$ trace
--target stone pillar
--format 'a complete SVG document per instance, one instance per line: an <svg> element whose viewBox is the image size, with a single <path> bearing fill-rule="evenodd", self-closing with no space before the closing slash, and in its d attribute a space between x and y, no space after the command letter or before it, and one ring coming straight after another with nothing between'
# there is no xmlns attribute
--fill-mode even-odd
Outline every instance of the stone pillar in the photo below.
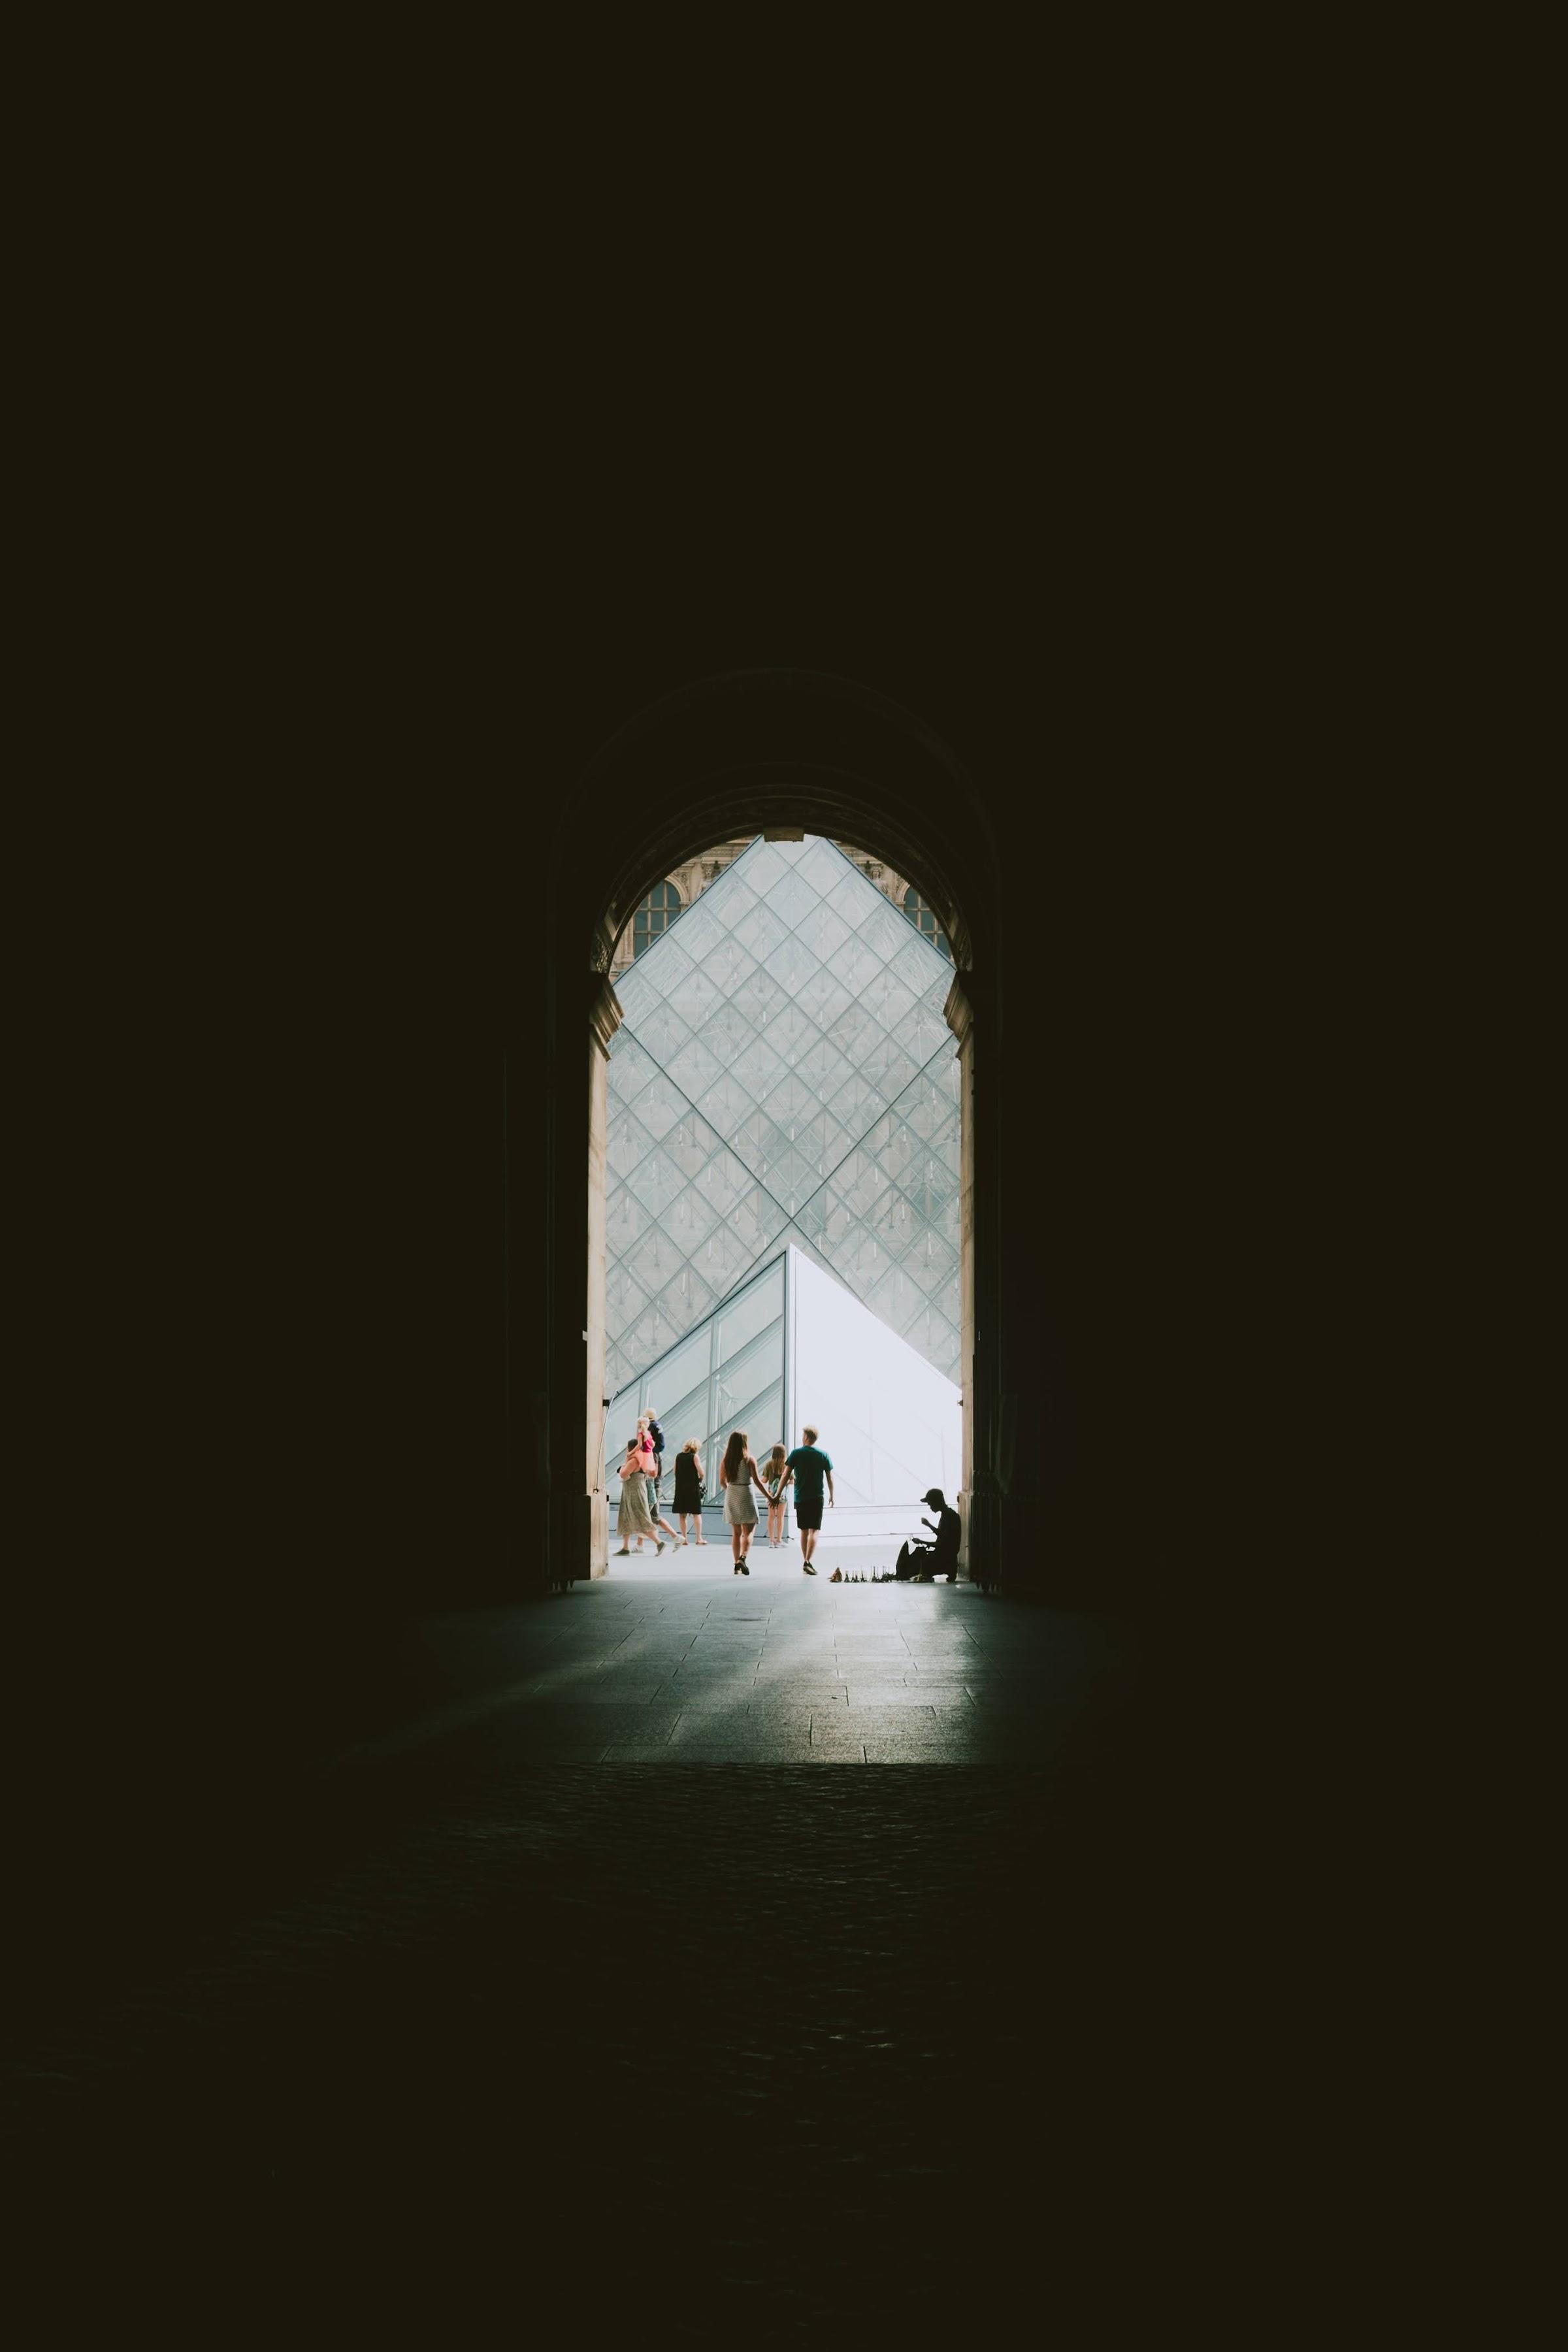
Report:
<svg viewBox="0 0 1568 2352"><path fill-rule="evenodd" d="M961 1519L961 1566L975 1581L989 1582L991 1578L976 1571L975 1540L984 1553L987 1535L977 1524L974 1504L976 1474L984 1465L976 1446L978 1414L975 1351L975 1130L973 1079L974 1029L973 1006L963 985L963 975L956 973L944 1005L945 1016L957 1039L960 1067L961 1183L961 1318L962 1354L959 1378L963 1401ZM977 1517L985 1519L984 1504Z"/></svg>
<svg viewBox="0 0 1568 2352"><path fill-rule="evenodd" d="M588 1576L602 1577L608 1571L608 1499L603 1455L605 1388L605 1244L607 1076L609 1045L623 1015L613 987L605 974L594 974L590 984L587 1185L588 1257L584 1343L586 1424L585 1494L587 1500Z"/></svg>

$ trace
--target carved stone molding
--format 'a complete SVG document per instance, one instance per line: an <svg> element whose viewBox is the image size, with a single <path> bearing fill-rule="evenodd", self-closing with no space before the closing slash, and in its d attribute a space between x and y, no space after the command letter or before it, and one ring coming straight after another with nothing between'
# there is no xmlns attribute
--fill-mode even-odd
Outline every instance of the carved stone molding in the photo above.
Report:
<svg viewBox="0 0 1568 2352"><path fill-rule="evenodd" d="M612 1040L623 1019L623 1012L614 988L607 977L602 971L590 974L589 997L589 1016L591 1031L595 1040L607 1059Z"/></svg>
<svg viewBox="0 0 1568 2352"><path fill-rule="evenodd" d="M961 1047L967 1042L973 1027L973 1009L963 984L965 974L956 972L944 1003L944 1015Z"/></svg>
<svg viewBox="0 0 1568 2352"><path fill-rule="evenodd" d="M595 973L607 974L610 970L614 955L615 940L605 920L601 917L595 923L590 947L590 970Z"/></svg>

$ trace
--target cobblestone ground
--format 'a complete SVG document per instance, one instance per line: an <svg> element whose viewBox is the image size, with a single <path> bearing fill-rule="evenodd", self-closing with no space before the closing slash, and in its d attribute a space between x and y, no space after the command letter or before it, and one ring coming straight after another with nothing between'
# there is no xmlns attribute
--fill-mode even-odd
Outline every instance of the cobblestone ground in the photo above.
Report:
<svg viewBox="0 0 1568 2352"><path fill-rule="evenodd" d="M123 2294L163 2335L226 2344L275 2329L337 2341L366 2325L469 2342L499 2294L513 2327L587 2340L801 2341L845 2321L902 2341L1000 2336L1009 2294L1062 2314L1068 2277L1085 2271L1088 2221L1124 2200L1151 2146L1123 2122L1146 2063L1146 1950L1161 1876L1130 1727L1131 1660L1107 1627L938 1589L816 1587L792 1577L581 1587L559 1604L446 1621L425 1633L426 1707L363 1739L308 1784L243 1901L193 1928L181 1953L106 1980L12 2036L13 2200L64 2339L84 2295ZM1118 2283L1091 2262L1102 2304Z"/></svg>

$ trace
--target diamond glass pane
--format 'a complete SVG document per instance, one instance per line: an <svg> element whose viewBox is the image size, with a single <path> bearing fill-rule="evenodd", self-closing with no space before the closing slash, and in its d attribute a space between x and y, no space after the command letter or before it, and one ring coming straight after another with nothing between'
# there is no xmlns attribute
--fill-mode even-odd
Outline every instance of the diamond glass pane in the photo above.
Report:
<svg viewBox="0 0 1568 2352"><path fill-rule="evenodd" d="M605 1154L607 1167L616 1177L629 1178L654 1146L654 1139L631 1115L627 1113L611 1119L607 1133Z"/></svg>
<svg viewBox="0 0 1568 2352"><path fill-rule="evenodd" d="M839 879L826 893L826 902L852 930L867 919L870 910L870 901L881 898L873 886L845 860Z"/></svg>
<svg viewBox="0 0 1568 2352"><path fill-rule="evenodd" d="M790 871L775 845L763 842L753 845L741 861L743 877L749 888L765 898L772 889L785 879Z"/></svg>
<svg viewBox="0 0 1568 2352"><path fill-rule="evenodd" d="M940 989L944 996L952 984L952 969L939 954L935 959L940 970L931 971L932 957L925 942L918 936L903 941L887 968L919 997L926 998Z"/></svg>
<svg viewBox="0 0 1568 2352"><path fill-rule="evenodd" d="M709 1204L693 1183L667 1208L658 1221L663 1230L676 1244L685 1258L689 1259L720 1223L719 1213Z"/></svg>
<svg viewBox="0 0 1568 2352"><path fill-rule="evenodd" d="M629 1179L629 1188L644 1208L657 1218L685 1186L682 1174L667 1155L656 1149L639 1165Z"/></svg>
<svg viewBox="0 0 1568 2352"><path fill-rule="evenodd" d="M699 1030L722 1002L721 989L703 969L695 966L668 992L667 1001L674 1012L693 1030Z"/></svg>
<svg viewBox="0 0 1568 2352"><path fill-rule="evenodd" d="M717 920L731 931L752 918L749 929L754 937L756 910L760 903L755 893L747 886L742 869L743 861L739 861L706 894L703 901Z"/></svg>
<svg viewBox="0 0 1568 2352"><path fill-rule="evenodd" d="M668 1003L659 1002L638 1024L637 1037L657 1066L667 1068L691 1034L689 1027Z"/></svg>
<svg viewBox="0 0 1568 2352"><path fill-rule="evenodd" d="M689 1107L684 1095L668 1077L661 1075L655 1077L630 1107L635 1117L657 1142L662 1142Z"/></svg>
<svg viewBox="0 0 1568 2352"><path fill-rule="evenodd" d="M795 870L818 894L826 895L834 889L848 869L844 855L825 840L815 838L804 845L804 853L797 861Z"/></svg>
<svg viewBox="0 0 1568 2352"><path fill-rule="evenodd" d="M901 1035L901 1026L917 1010L917 1001L912 992L883 966L869 982L859 999L883 1025L896 1036Z"/></svg>
<svg viewBox="0 0 1568 2352"><path fill-rule="evenodd" d="M679 1328L686 1329L706 1314L714 1303L714 1292L689 1263L683 1263L679 1272L660 1293L656 1304L662 1307Z"/></svg>
<svg viewBox="0 0 1568 2352"><path fill-rule="evenodd" d="M650 961L652 953L651 946L639 961L638 971L667 1000L690 973L694 967L693 960L673 935L666 935L657 942L659 951L657 962Z"/></svg>
<svg viewBox="0 0 1568 2352"><path fill-rule="evenodd" d="M776 1235L786 1221L786 1214L762 1187L755 1186L729 1212L725 1221L731 1230L743 1242L758 1250Z"/></svg>
<svg viewBox="0 0 1568 2352"><path fill-rule="evenodd" d="M700 961L714 945L724 937L724 929L704 900L687 911L680 918L679 943L686 953Z"/></svg>
<svg viewBox="0 0 1568 2352"><path fill-rule="evenodd" d="M810 1118L816 1110L817 1100L815 1091L807 1087L796 1072L785 1070L768 1095L768 1109L776 1120L793 1133L791 1123Z"/></svg>
<svg viewBox="0 0 1568 2352"><path fill-rule="evenodd" d="M817 1039L818 1032L806 1012L784 999L782 1007L766 1024L762 1034L769 1046L787 1066L793 1066L808 1045Z"/></svg>
<svg viewBox="0 0 1568 2352"><path fill-rule="evenodd" d="M621 1008L623 1026L636 1030L640 1021L659 999L658 991L649 981L642 963L623 974L615 985L615 993Z"/></svg>
<svg viewBox="0 0 1568 2352"><path fill-rule="evenodd" d="M648 1213L623 1184L612 1185L606 1202L606 1245L611 1264L619 1261L647 1229L650 1220Z"/></svg>
<svg viewBox="0 0 1568 2352"><path fill-rule="evenodd" d="M848 926L829 908L816 901L805 917L799 928L799 935L807 948L821 962L827 963L843 949L851 936Z"/></svg>
<svg viewBox="0 0 1568 2352"><path fill-rule="evenodd" d="M754 1029L758 1029L790 1002L785 991L759 964L738 987L731 1001Z"/></svg>
<svg viewBox="0 0 1568 2352"><path fill-rule="evenodd" d="M710 1125L694 1112L689 1110L663 1139L663 1149L674 1165L687 1177L695 1178L721 1147L718 1134Z"/></svg>
<svg viewBox="0 0 1568 2352"><path fill-rule="evenodd" d="M724 1216L749 1190L752 1181L751 1173L733 1153L724 1147L699 1172L694 1181L699 1191L719 1215Z"/></svg>
<svg viewBox="0 0 1568 2352"><path fill-rule="evenodd" d="M623 1024L611 1042L608 1085L612 1093L629 1103L658 1073L658 1061Z"/></svg>
<svg viewBox="0 0 1568 2352"><path fill-rule="evenodd" d="M885 963L889 961L908 943L908 928L906 920L897 913L881 893L874 891L875 903L858 928L859 940Z"/></svg>
<svg viewBox="0 0 1568 2352"><path fill-rule="evenodd" d="M720 1063L699 1038L692 1037L668 1065L668 1073L690 1103L696 1104L701 1100L723 1074Z"/></svg>
<svg viewBox="0 0 1568 2352"><path fill-rule="evenodd" d="M816 894L797 870L786 873L779 883L769 887L766 894L766 901L771 910L790 930L799 932L820 902Z"/></svg>
<svg viewBox="0 0 1568 2352"><path fill-rule="evenodd" d="M755 1041L755 1029L733 1003L722 1002L702 1030L702 1041L722 1064L739 1061Z"/></svg>
<svg viewBox="0 0 1568 2352"><path fill-rule="evenodd" d="M829 969L821 968L804 983L795 1000L798 1008L821 1029L827 1030L854 1002L849 992Z"/></svg>
<svg viewBox="0 0 1568 2352"><path fill-rule="evenodd" d="M765 968L793 999L807 981L821 969L805 942L787 935L764 961Z"/></svg>
<svg viewBox="0 0 1568 2352"><path fill-rule="evenodd" d="M721 934L714 948L700 958L700 968L720 991L722 1000L730 1000L757 968L756 960L742 944L739 936Z"/></svg>
<svg viewBox="0 0 1568 2352"><path fill-rule="evenodd" d="M922 1003L916 1005L908 1021L900 1026L899 1038L917 1061L923 1064L933 1057L945 1046L952 1057L956 1058L957 1046L952 1032L939 1006Z"/></svg>

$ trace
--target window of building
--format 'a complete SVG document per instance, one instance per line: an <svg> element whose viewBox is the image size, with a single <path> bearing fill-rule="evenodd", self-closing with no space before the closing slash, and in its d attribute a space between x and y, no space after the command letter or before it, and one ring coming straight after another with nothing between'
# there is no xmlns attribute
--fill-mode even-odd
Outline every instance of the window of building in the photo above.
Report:
<svg viewBox="0 0 1568 2352"><path fill-rule="evenodd" d="M634 916L633 931L633 956L635 960L672 924L681 910L680 896L673 882L664 881L655 885Z"/></svg>
<svg viewBox="0 0 1568 2352"><path fill-rule="evenodd" d="M911 886L905 891L903 903L906 913L923 935L951 961L952 952L947 940L938 922L935 912L923 898L917 888Z"/></svg>

